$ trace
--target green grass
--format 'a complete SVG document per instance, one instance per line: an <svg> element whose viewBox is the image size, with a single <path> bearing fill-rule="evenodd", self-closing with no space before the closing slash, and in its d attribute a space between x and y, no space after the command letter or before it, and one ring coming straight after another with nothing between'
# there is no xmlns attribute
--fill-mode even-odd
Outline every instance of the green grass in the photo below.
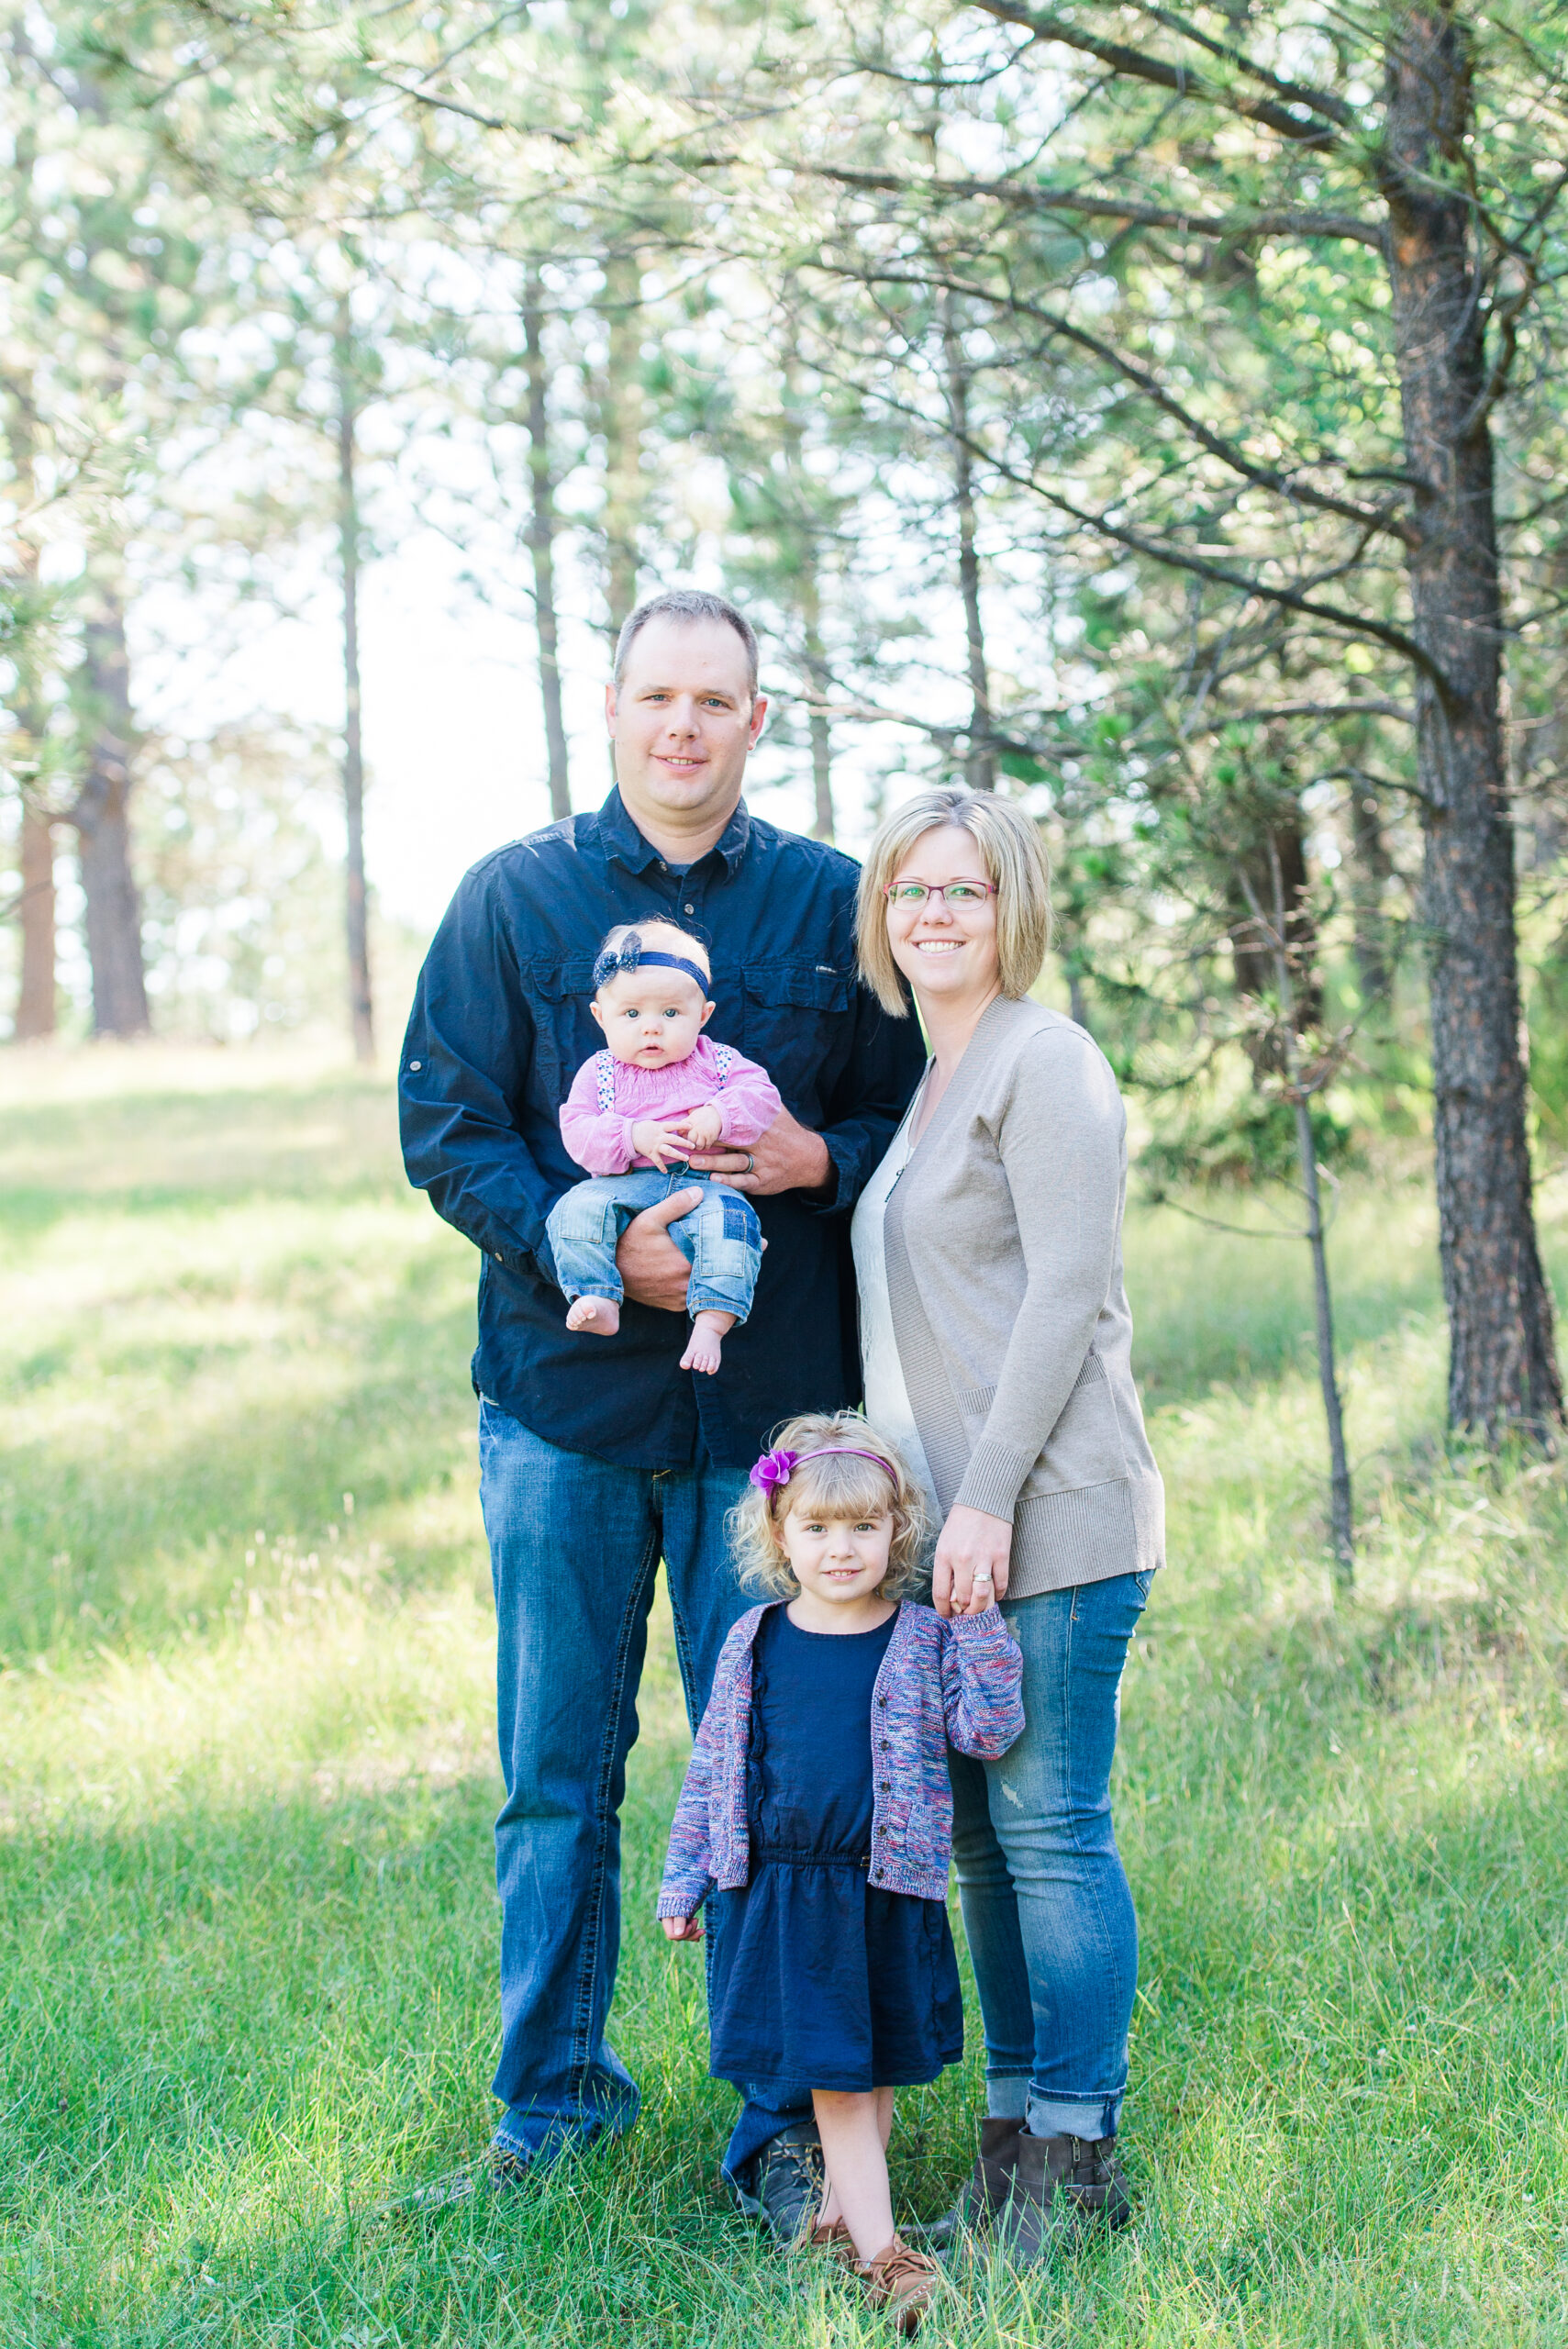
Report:
<svg viewBox="0 0 1568 2349"><path fill-rule="evenodd" d="M835 2277L771 2260L727 2211L714 2183L728 2092L707 2080L698 1965L655 1932L651 1901L685 1742L665 1621L659 1618L628 1808L628 1935L613 2032L645 2086L645 2120L622 2146L554 2173L535 2194L417 2219L383 2206L483 2145L495 2034L490 1628L467 1383L473 1260L401 1186L384 1092L317 1067L216 1053L12 1057L0 1073L0 2341L6 2349L216 2344L850 2344L885 2337ZM1155 1440L1172 1492L1172 1552L1127 1675L1117 1804L1144 1935L1126 2144L1140 2201L1137 2228L1033 2277L973 2277L943 2304L932 2337L965 2344L1568 2343L1566 1489L1558 1465L1485 1460L1441 1446L1442 1342L1429 1199L1420 1183L1362 1184L1349 1197L1333 1242L1364 1545L1357 1601L1334 1611L1322 1554L1320 1432L1299 1248L1225 1239L1167 1212L1133 1217L1128 1254ZM894 2150L908 2201L938 2208L967 2161L980 2063L906 2101ZM1543 1202L1554 1264L1568 1232L1555 1195Z"/></svg>

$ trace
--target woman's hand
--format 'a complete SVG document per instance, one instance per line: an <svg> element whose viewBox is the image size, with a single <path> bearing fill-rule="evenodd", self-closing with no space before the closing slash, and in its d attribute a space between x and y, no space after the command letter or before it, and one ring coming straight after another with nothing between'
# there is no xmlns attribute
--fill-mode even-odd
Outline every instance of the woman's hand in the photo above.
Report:
<svg viewBox="0 0 1568 2349"><path fill-rule="evenodd" d="M955 1507L950 1513L937 1544L933 1568L933 1605L943 1617L979 1613L1004 1596L1007 1588L1013 1522L968 1507Z"/></svg>
<svg viewBox="0 0 1568 2349"><path fill-rule="evenodd" d="M704 1938L704 1930L699 1919L694 1916L685 1918L666 1917L661 1920L666 1938L673 1943L700 1943Z"/></svg>

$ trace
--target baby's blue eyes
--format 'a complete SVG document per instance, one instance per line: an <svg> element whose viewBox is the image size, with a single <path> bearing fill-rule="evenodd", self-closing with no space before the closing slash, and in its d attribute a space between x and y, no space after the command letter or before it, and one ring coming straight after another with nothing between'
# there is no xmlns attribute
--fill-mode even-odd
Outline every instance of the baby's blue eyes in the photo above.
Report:
<svg viewBox="0 0 1568 2349"><path fill-rule="evenodd" d="M675 1020L684 1016L679 1007L664 1007L662 1016L667 1020ZM628 1008L622 1016L629 1021L638 1022L644 1016L639 1008Z"/></svg>

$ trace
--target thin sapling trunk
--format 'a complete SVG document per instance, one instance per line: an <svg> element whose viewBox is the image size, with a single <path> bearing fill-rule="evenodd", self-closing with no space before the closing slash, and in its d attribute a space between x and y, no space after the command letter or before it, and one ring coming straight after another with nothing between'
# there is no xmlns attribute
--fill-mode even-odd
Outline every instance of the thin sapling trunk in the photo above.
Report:
<svg viewBox="0 0 1568 2349"><path fill-rule="evenodd" d="M343 785L347 841L345 885L345 913L351 1031L356 1060L364 1064L373 1061L374 1048L363 827L363 777L358 604L361 534L357 490L357 400L352 364L351 320L346 297L339 307L335 355L338 386L339 529L342 592L342 638L345 702Z"/></svg>
<svg viewBox="0 0 1568 2349"><path fill-rule="evenodd" d="M568 745L563 718L554 566L555 485L550 461L542 290L538 272L529 270L525 284L522 314L527 388L527 424L529 439L530 498L527 539L532 571L540 698L544 716L551 817L558 821L571 815Z"/></svg>

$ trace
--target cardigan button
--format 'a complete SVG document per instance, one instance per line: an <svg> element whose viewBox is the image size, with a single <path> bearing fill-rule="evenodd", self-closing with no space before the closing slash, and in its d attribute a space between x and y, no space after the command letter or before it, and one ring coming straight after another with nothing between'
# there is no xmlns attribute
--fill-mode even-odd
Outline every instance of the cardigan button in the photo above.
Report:
<svg viewBox="0 0 1568 2349"><path fill-rule="evenodd" d="M880 1790L884 1793L890 1791L890 1781L883 1780L880 1784Z"/></svg>

